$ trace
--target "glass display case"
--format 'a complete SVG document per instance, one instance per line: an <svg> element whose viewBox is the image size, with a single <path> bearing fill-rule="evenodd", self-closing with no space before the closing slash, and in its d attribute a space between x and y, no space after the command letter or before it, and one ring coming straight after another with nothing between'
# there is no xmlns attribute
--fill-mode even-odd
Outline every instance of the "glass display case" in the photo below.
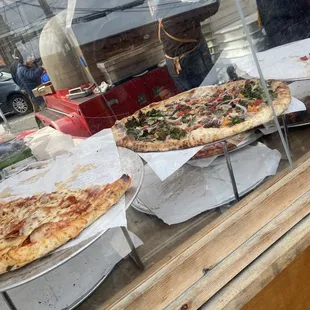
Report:
<svg viewBox="0 0 310 310"><path fill-rule="evenodd" d="M279 292L284 283L298 284L293 272L306 273L309 241L309 209L310 189L308 173L310 169L309 118L309 4L305 1L285 1L285 5L274 0L108 0L104 1L56 0L6 1L0 4L0 116L3 120L0 130L0 176L1 230L0 274L1 309L204 309L277 307L280 301L292 308L307 304L308 298L299 298L295 289L285 294ZM302 284L307 287L305 276Z"/></svg>

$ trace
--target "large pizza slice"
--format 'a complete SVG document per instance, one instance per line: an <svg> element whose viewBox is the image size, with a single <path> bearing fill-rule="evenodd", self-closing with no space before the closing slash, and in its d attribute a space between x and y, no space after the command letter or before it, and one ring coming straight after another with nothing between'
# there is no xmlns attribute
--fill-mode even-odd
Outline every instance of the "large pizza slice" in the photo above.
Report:
<svg viewBox="0 0 310 310"><path fill-rule="evenodd" d="M0 274L9 271L17 269L45 255L79 235L83 229L84 229L109 210L113 205L117 203L130 186L131 180L129 176L123 175L121 178L110 184L103 186L95 186L81 190L72 190L64 189L53 193L37 195L29 198L20 199L5 203L0 203Z"/></svg>
<svg viewBox="0 0 310 310"><path fill-rule="evenodd" d="M272 108L267 104L267 99L259 80L245 80L228 83L218 86L212 86L202 87L185 92L160 102L152 104L138 111L133 115L116 122L112 129L116 140L117 145L141 152L162 151L181 149L202 145L232 136L256 127L273 119ZM282 114L287 108L291 100L290 91L286 84L280 81L269 81L268 85L270 94L273 100L273 104L277 115Z"/></svg>

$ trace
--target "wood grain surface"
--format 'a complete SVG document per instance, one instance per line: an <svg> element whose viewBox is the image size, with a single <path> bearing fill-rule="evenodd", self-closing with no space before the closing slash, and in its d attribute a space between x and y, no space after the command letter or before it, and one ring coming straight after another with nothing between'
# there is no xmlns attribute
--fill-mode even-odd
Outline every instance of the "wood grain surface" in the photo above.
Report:
<svg viewBox="0 0 310 310"><path fill-rule="evenodd" d="M253 309L258 310L262 309L266 310L281 309L309 309L305 306L309 301L309 296L310 248L310 215L300 222L237 276L227 285L211 298L200 310L217 310L221 309L230 310L242 309L247 310Z"/></svg>
<svg viewBox="0 0 310 310"><path fill-rule="evenodd" d="M296 165L294 171L286 170L280 173L233 207L178 248L163 260L148 270L140 277L107 303L99 309L196 309L217 293L223 287L299 222L310 212L309 206L310 184L309 180L310 166L310 154L306 154Z"/></svg>
<svg viewBox="0 0 310 310"><path fill-rule="evenodd" d="M246 310L275 310L273 309L282 310L290 309L299 310L310 309L310 293L309 295L310 287L310 249L309 247L298 257L272 281L258 294L247 304L241 309ZM308 228L309 226L309 220L308 222Z"/></svg>

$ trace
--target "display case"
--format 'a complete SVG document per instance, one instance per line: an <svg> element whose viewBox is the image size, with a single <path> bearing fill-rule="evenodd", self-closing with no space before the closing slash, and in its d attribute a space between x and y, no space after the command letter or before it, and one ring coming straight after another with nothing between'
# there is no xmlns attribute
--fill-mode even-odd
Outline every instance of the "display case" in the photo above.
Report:
<svg viewBox="0 0 310 310"><path fill-rule="evenodd" d="M310 206L309 79L309 5L305 2L286 1L280 5L276 0L153 0L59 1L40 0L36 1L4 1L0 8L0 52L2 68L0 115L4 122L0 129L0 159L7 163L16 145L29 151L31 160L17 160L0 171L1 236L0 273L0 309L182 309L242 309L307 308L309 301L306 293L310 236L309 221Z"/></svg>

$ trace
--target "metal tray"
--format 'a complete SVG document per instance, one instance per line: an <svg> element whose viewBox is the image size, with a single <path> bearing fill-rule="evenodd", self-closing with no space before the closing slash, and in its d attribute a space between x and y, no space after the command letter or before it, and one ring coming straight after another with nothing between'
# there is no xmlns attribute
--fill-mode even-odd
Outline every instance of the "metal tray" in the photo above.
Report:
<svg viewBox="0 0 310 310"><path fill-rule="evenodd" d="M145 214L157 216L148 208L147 207L137 196L136 198L133 202L131 206L138 211L143 213Z"/></svg>
<svg viewBox="0 0 310 310"><path fill-rule="evenodd" d="M19 286L35 279L49 272L68 261L91 245L101 237L105 232L102 233L85 241L77 245L59 252L53 252L44 257L33 262L18 270L6 273L0 276L0 292L3 292ZM126 208L128 208L138 193L142 184L143 178L143 163L139 156L130 150L122 148L118 148L123 171L131 176L132 180L132 186L125 196Z"/></svg>
<svg viewBox="0 0 310 310"><path fill-rule="evenodd" d="M298 123L294 123L286 125L289 127L287 128L293 128L305 126L309 126L310 124L310 122L300 122Z"/></svg>
<svg viewBox="0 0 310 310"><path fill-rule="evenodd" d="M245 141L241 142L237 147L233 149L228 151L230 153L241 149L253 143L263 136L263 133L257 130L250 134ZM228 137L228 138L213 142L206 145L206 146L221 142L225 141L231 138L232 137ZM224 151L223 153L216 155L219 156L224 156ZM190 162L194 159L192 159L188 162ZM196 161L200 159L195 159L195 161Z"/></svg>
<svg viewBox="0 0 310 310"><path fill-rule="evenodd" d="M137 197L133 203L132 206L133 208L142 213L149 215L156 216L156 214L155 214ZM240 193L239 194L240 198L242 198L246 196L249 193L257 188L263 183L265 182L265 179L262 179L257 183L250 187L246 190ZM227 205L236 200L235 199L233 196L232 198L227 200L220 204L214 206L214 209ZM208 209L206 212L209 211ZM138 202L138 203L135 202L139 201Z"/></svg>
<svg viewBox="0 0 310 310"><path fill-rule="evenodd" d="M239 150L258 140L259 138L263 136L263 134L259 131L254 131L245 141L239 144L239 146L234 149L229 151L229 153ZM138 211L149 215L156 215L140 200L138 196L132 203L132 207ZM219 142L224 141L229 138L227 138L222 140L210 143L207 145L211 145ZM245 193L241 193L241 195L245 195L247 192L252 190L252 188L248 188L250 189ZM219 154L218 156L224 156L224 152L223 154ZM220 205L221 206L227 204L226 202ZM188 162L190 165L191 160ZM218 207L220 206L214 206L216 207L214 208ZM200 160L198 159L199 160L194 160L196 161Z"/></svg>
<svg viewBox="0 0 310 310"><path fill-rule="evenodd" d="M108 231L98 240L84 251L82 255L78 255L66 263L45 275L34 280L29 283L16 288L7 292L17 309L46 310L58 309L67 310L72 310L87 298L108 276L118 262L130 252L130 247L125 237L121 228L113 228ZM0 310L7 309L5 301L0 299ZM138 246L141 242L131 234L132 241ZM36 296L30 299L29 296Z"/></svg>

